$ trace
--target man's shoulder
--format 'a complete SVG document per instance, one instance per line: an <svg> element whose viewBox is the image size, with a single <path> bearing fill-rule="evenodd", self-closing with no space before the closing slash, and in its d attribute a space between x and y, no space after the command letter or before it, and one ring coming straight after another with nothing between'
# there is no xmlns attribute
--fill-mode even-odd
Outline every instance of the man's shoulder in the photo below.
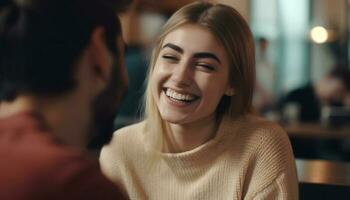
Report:
<svg viewBox="0 0 350 200"><path fill-rule="evenodd" d="M0 126L0 140L1 148L0 154L3 154L1 161L5 165L13 165L14 167L27 169L23 170L34 174L37 170L39 174L43 174L47 170L58 165L61 163L65 164L75 160L83 160L82 153L74 148L66 146L58 142L54 137L52 132L48 129L41 128L41 125L34 120L29 119L27 120L22 120L26 125L22 125L15 123L9 126ZM12 123L11 119L10 123Z"/></svg>
<svg viewBox="0 0 350 200"><path fill-rule="evenodd" d="M78 150L61 145L46 143L36 143L30 148L27 146L13 146L13 148L17 148L16 151L3 151L3 153L10 153L6 159L1 159L1 167L2 181L0 181L1 188L6 188L8 195L14 194L17 192L39 198L60 199L109 199L108 195L112 197L119 197L119 193L117 187L103 176L98 165L98 162Z"/></svg>
<svg viewBox="0 0 350 200"><path fill-rule="evenodd" d="M34 126L30 122L28 126L21 126L16 123L8 127L2 126L0 130L0 192L0 199L19 199L23 198L30 199L109 199L107 195L117 198L119 194L115 185L108 181L101 173L97 161L91 158L81 151L75 148L64 145L57 142L49 130L38 128L41 126Z"/></svg>

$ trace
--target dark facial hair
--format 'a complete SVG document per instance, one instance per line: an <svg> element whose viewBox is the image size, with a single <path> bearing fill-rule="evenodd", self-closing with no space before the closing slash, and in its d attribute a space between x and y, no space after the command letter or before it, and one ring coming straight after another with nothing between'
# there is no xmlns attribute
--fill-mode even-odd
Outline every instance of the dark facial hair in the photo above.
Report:
<svg viewBox="0 0 350 200"><path fill-rule="evenodd" d="M114 121L117 113L118 107L123 97L125 96L127 88L127 84L123 82L124 78L119 68L124 67L121 63L115 62L119 60L114 57L113 62L111 79L105 90L96 98L93 107L92 125L91 129L93 136L88 146L89 149L99 149L105 144L109 142L112 136L114 129Z"/></svg>

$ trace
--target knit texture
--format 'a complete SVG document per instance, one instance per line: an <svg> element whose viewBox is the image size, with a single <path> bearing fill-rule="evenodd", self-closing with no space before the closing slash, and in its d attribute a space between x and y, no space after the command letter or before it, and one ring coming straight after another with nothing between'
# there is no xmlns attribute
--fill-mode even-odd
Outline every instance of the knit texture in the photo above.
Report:
<svg viewBox="0 0 350 200"><path fill-rule="evenodd" d="M113 181L121 185L131 199L196 199L205 200L244 199L281 199L285 200L298 199L298 184L295 163L289 139L284 130L277 125L252 115L248 115L235 120L224 118L221 123L215 138L192 150L180 153L159 153L159 157L155 160L149 145L145 121L116 131L110 144L104 147L101 152L100 161L103 173Z"/></svg>

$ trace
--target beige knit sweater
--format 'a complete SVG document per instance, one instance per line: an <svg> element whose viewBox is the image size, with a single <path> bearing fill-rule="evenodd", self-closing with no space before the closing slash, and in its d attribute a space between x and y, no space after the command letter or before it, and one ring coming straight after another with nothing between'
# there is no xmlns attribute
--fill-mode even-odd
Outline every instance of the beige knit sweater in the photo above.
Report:
<svg viewBox="0 0 350 200"><path fill-rule="evenodd" d="M105 175L122 187L131 199L157 199L161 200L178 199L218 200L239 199L298 199L298 185L295 164L291 147L286 133L278 126L254 116L250 115L236 120L223 119L215 138L204 144L190 151L179 153L160 153L160 158L155 160L151 155L147 143L147 133L144 128L145 121L116 131L110 144L103 148L100 157L101 168Z"/></svg>

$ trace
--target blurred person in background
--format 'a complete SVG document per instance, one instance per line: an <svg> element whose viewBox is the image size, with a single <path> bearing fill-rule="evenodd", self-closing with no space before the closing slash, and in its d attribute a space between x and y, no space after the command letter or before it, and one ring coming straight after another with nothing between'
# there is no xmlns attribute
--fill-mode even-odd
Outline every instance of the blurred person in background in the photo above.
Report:
<svg viewBox="0 0 350 200"><path fill-rule="evenodd" d="M265 38L261 36L258 40L258 49L256 57L256 85L253 102L254 106L259 114L263 115L267 115L270 110L271 112L276 102L275 91L276 78L275 75L275 67L271 61L268 56L269 41Z"/></svg>
<svg viewBox="0 0 350 200"><path fill-rule="evenodd" d="M310 83L300 88L293 90L284 97L279 104L279 108L281 112L284 123L318 123L324 127L341 126L346 125L350 123L350 108L348 104L347 99L350 93L350 73L348 67L341 65L337 65L332 69L320 80L314 83ZM348 145L350 141L344 140L339 141L323 140L298 140L296 139L292 141L295 155L300 158L324 159L350 161L349 154L350 151ZM293 115L295 119L291 120L291 115Z"/></svg>
<svg viewBox="0 0 350 200"><path fill-rule="evenodd" d="M113 120L119 103L126 89L127 83L127 76L123 58L124 54L124 44L122 39L120 22L116 14L127 6L128 1L62 0L9 0L0 2L0 166L0 199L9 199L13 200L30 199L125 199L116 184L112 183L101 174L98 162L86 155L85 148L92 136L96 134L109 134L112 130Z"/></svg>
<svg viewBox="0 0 350 200"><path fill-rule="evenodd" d="M279 103L279 107L282 112L284 112L285 108L292 104L296 105L299 121L304 122L320 122L321 116L321 111L322 107L327 106L333 106L337 107L346 106L347 102L347 96L350 92L350 73L348 68L344 66L340 65L335 67L320 80L314 83L315 84L310 83L300 88L295 89L282 98L281 102Z"/></svg>
<svg viewBox="0 0 350 200"><path fill-rule="evenodd" d="M294 199L298 199L298 185L294 158L288 136L280 127L253 114L252 100L255 83L254 48L254 41L248 25L241 15L231 7L219 4L197 2L183 7L172 16L163 28L153 52L149 73L146 94L146 115L144 121L134 125L128 126L116 131L111 142L102 149L100 157L101 169L112 181L119 183L131 199Z"/></svg>

